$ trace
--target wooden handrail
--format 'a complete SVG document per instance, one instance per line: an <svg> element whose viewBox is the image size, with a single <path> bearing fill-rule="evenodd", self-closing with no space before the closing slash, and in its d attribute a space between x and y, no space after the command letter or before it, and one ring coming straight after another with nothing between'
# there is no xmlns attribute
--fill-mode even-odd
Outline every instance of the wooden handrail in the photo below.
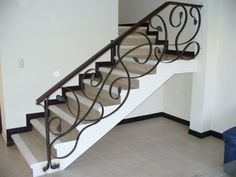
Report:
<svg viewBox="0 0 236 177"><path fill-rule="evenodd" d="M186 3L182 3L169 1L163 4L155 10L148 15L142 19L128 30L119 36L117 38L107 45L102 49L77 68L70 73L56 84L39 97L36 100L36 104L38 104L40 103L51 95L60 88L71 79L78 74L92 63L95 61L106 52L117 45L118 44L127 36L133 32L139 27L149 20L158 13L160 12L168 6L171 5L175 5L191 7L200 8L202 7L202 5L198 5Z"/></svg>

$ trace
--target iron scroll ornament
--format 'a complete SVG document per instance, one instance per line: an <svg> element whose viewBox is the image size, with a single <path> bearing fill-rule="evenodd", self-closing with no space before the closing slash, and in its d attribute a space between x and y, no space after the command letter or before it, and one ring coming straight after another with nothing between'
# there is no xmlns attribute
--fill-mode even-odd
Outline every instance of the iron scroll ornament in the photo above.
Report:
<svg viewBox="0 0 236 177"><path fill-rule="evenodd" d="M115 46L117 57L106 76L105 76L97 69L88 69L83 75L81 81L81 91L84 97L90 101L90 107L83 115L81 112L81 101L76 91L66 88L68 92L71 92L75 101L76 109L71 107L67 99L61 96L57 96L57 100L64 102L68 111L74 116L74 122L70 127L65 129L63 127L63 121L61 117L55 115L51 116L49 114L49 97L45 100L45 104L43 105L45 112L45 124L47 156L47 164L44 168L44 172L50 168L54 169L59 168L59 164L52 164L52 158L59 159L63 159L69 157L75 150L78 145L79 140L82 134L89 128L97 124L102 120L108 118L119 110L124 104L128 98L131 90L131 83L133 79L137 79L145 76L153 71L161 63L171 63L177 60L186 59L184 58L185 54L191 46L195 45L195 54L186 60L190 60L196 57L200 51L200 44L194 40L199 31L201 23L201 16L199 8L194 6L187 9L184 5L176 5L171 9L168 21L159 14L154 15L153 17L146 21L151 31L155 33L158 41L158 34L162 33L164 37L164 42L159 44L153 43L150 38L150 36L142 32L134 32L128 35ZM53 152L53 147L56 142L74 130L85 121L90 122L79 131L75 139L73 147L66 154L59 156ZM120 104L115 107L113 111L106 113L105 110L105 106L100 100L102 91L106 85L109 85L108 92L109 90L109 99L113 100L117 100L121 99L121 95L125 89L126 91L124 96L123 94ZM126 66L125 59L131 56L134 63L141 67L151 62L156 62L143 73L133 76L128 67ZM145 41L133 47L126 52L122 52L123 43L132 35L137 35ZM191 18L196 30L191 37L181 42L181 36ZM123 77L118 77L111 81L112 74L119 64L125 74ZM177 30L177 34L174 39L174 43L168 43L169 39L168 29L167 25ZM176 54L176 56L167 61L165 58L170 46L174 46ZM96 88L97 92L94 97L86 93L86 87L84 87L84 83L88 84L89 79L89 87ZM87 118L95 106L99 108L100 112L99 116L89 120ZM147 49L145 54L140 57L131 55L135 52L145 47ZM122 80L126 82L127 88L124 88L118 83ZM53 130L53 124L57 124L57 128ZM174 21L174 17L178 17L178 22ZM54 135L55 139L51 139L50 134ZM155 24L156 19L158 19L159 23ZM182 45L182 50L178 47ZM173 15L177 13L179 15Z"/></svg>

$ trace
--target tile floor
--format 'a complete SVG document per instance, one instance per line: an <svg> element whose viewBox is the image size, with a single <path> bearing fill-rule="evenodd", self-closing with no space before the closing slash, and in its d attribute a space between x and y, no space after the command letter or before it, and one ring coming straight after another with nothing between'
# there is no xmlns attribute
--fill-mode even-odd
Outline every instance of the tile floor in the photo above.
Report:
<svg viewBox="0 0 236 177"><path fill-rule="evenodd" d="M44 176L47 177L191 177L197 174L200 174L221 166L223 162L223 148L224 144L222 140L217 139L213 137L208 137L204 139L199 139L188 134L188 127L168 119L162 118L157 118L119 126L116 127L98 142L79 159L64 171ZM30 177L30 170L26 165L15 147L6 148L6 147L1 136L0 141L0 177Z"/></svg>

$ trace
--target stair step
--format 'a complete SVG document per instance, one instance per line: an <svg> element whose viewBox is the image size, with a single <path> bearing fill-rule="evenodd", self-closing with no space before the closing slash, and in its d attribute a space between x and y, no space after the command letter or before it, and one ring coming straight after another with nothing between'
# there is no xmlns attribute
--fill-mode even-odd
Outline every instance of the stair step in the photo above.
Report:
<svg viewBox="0 0 236 177"><path fill-rule="evenodd" d="M115 82L114 86L119 87L119 86L123 88L121 89L128 89L128 79L126 79L127 77L126 73L124 71L118 72L117 73L115 69L113 69L110 75L107 79L106 83L108 84L112 84L112 82L113 82L117 79L122 77L126 77ZM111 69L112 68L104 67L100 67L99 70L101 73L104 79L105 77L106 79L106 77L110 71ZM139 87L139 80L137 79L131 79L131 87L129 88L134 89L138 89Z"/></svg>
<svg viewBox="0 0 236 177"><path fill-rule="evenodd" d="M45 127L45 122L43 125L38 119L34 119L30 121L31 123L38 132L45 138L46 138ZM53 134L50 133L50 139L52 140L56 138ZM54 143L56 144L61 143L61 142L62 141L58 140Z"/></svg>
<svg viewBox="0 0 236 177"><path fill-rule="evenodd" d="M150 47L147 43L146 45L144 45L134 50L126 55L127 56L131 56L131 57L135 56L139 57L140 56L146 56L145 58L147 57L150 51ZM120 55L121 57L128 52L137 47L137 45L123 45L121 46L120 47ZM162 50L163 49L163 45L152 45L152 50L151 55L155 56L154 55L155 50L154 49L158 47L159 48Z"/></svg>
<svg viewBox="0 0 236 177"><path fill-rule="evenodd" d="M149 36L151 35L144 37L146 36L144 36L142 35L137 33L136 35L135 33L133 34L128 36L122 41L121 45L140 45L146 43L148 43L148 40L149 39L150 40L152 44L156 44L155 43L156 36ZM147 39L146 37L147 37L149 38Z"/></svg>
<svg viewBox="0 0 236 177"><path fill-rule="evenodd" d="M130 26L119 26L118 30L120 31L118 32L119 34L120 35L132 27ZM137 28L136 32L141 32L145 34L146 34L146 29L148 28L144 27L140 27L138 28Z"/></svg>
<svg viewBox="0 0 236 177"><path fill-rule="evenodd" d="M143 74L147 73L148 71L152 70L149 74L155 74L156 72L156 68L157 67L153 68L156 64L157 62L149 60L144 64L140 64L135 61L133 61L135 60L129 57L125 57L127 58L123 58L122 61L128 70L130 72L135 73L140 75ZM124 66L120 63L118 65L117 63L116 69L125 71L125 70ZM144 62L144 60L139 60L140 62Z"/></svg>
<svg viewBox="0 0 236 177"><path fill-rule="evenodd" d="M102 89L98 98L98 101L102 103L104 107L105 106L109 106L116 105L120 103L120 98L116 99L114 99L110 96L109 92L110 86L109 84L104 84L103 88ZM84 92L88 95L90 99L95 99L96 96L100 89L101 85L100 83L100 85L96 87L92 87L90 84L90 80L86 79L83 82L85 87ZM118 88L114 86L113 85L111 92L114 98L118 96L118 91L117 93ZM97 83L98 83L97 81L93 81L95 85Z"/></svg>
<svg viewBox="0 0 236 177"><path fill-rule="evenodd" d="M34 128L32 131L24 133L17 134L13 134L12 137L12 138L14 141L19 150L30 167L33 164L44 161L47 159L46 151L46 147L45 143L46 143L45 139L40 135L38 133ZM55 149L54 152L55 154Z"/></svg>
<svg viewBox="0 0 236 177"><path fill-rule="evenodd" d="M136 62L133 57L126 57L122 58L122 61L125 62L135 62L136 64ZM157 62L157 60L156 60L149 59L148 58L147 64L151 65L155 65ZM147 59L145 58L140 58L142 57L138 58L138 61L142 63L144 63ZM119 57L115 56L115 60L118 60L118 58Z"/></svg>
<svg viewBox="0 0 236 177"><path fill-rule="evenodd" d="M46 138L45 129L45 119L43 118L37 118L39 119L35 119L31 120L31 123L38 132L45 138ZM77 137L78 133L79 132L75 129L71 131L67 134L59 139L54 143L55 145L58 144L65 142L71 141L75 139ZM59 120L53 120L55 121L51 121L50 128L50 130L57 134L60 133L60 132L57 131L57 128L59 124ZM68 123L63 120L61 120L61 132L62 133L69 129L72 126L68 124ZM51 141L55 139L57 137L51 133L50 134L50 139Z"/></svg>
<svg viewBox="0 0 236 177"><path fill-rule="evenodd" d="M68 103L72 112L72 114L69 110L66 104L62 104L54 105L49 106L49 110L52 111L53 115L51 116L55 116L59 117L68 123L68 124L73 125L76 120L77 112L78 109L74 102L72 102L68 101ZM89 121L96 120L100 117L100 113L98 109L99 108L96 103L96 106L95 104L88 115L87 115L85 120ZM90 107L84 106L83 107L81 103L80 105L81 110L80 112L79 119L83 118L83 117ZM70 100L69 98L68 100Z"/></svg>
<svg viewBox="0 0 236 177"><path fill-rule="evenodd" d="M113 69L112 73L118 75L122 76L123 77L127 77L127 76L126 72L121 70L115 69ZM111 68L107 67L100 67L102 68L98 68L102 70L100 71L109 72ZM130 72L130 74L129 72L130 76L134 77L138 77L140 75L135 73Z"/></svg>

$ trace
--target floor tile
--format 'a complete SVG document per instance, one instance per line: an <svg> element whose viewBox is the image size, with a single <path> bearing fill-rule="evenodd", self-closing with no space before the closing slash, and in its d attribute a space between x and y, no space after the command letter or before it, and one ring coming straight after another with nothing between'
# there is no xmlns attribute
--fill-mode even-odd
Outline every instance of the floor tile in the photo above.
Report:
<svg viewBox="0 0 236 177"><path fill-rule="evenodd" d="M211 137L200 139L188 134L188 126L163 118L157 118L148 120L133 123L117 126L113 129L86 152L65 170L53 174L45 175L45 177L125 177L123 176L132 177L192 177L195 175L207 172L223 165L223 161L224 141ZM0 177L24 177L31 177L31 171L27 166L16 147L7 148L4 143L2 137L0 139L0 156L2 160L0 163Z"/></svg>

